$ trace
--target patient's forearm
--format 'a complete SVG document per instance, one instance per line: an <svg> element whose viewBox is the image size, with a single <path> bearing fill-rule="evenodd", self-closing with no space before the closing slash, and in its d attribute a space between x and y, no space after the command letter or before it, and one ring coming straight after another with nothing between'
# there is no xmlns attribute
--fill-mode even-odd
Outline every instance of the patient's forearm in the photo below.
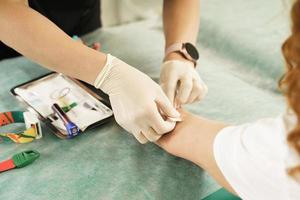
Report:
<svg viewBox="0 0 300 200"><path fill-rule="evenodd" d="M92 84L96 77L98 72L100 72L106 61L106 55L87 47L84 45L74 41L54 24L49 20L37 12L27 6L24 2L20 1L2 0L0 3L0 40L25 56L45 67L51 70L63 73L82 80Z"/></svg>
<svg viewBox="0 0 300 200"><path fill-rule="evenodd" d="M233 190L222 174L218 167L214 158L213 149L213 145L215 137L220 130L227 126L223 123L209 120L184 112L182 114L183 122L177 124L176 128L170 133L160 139L157 144L169 153L182 158L189 160L203 168L212 176L224 187L230 191L234 192Z"/></svg>

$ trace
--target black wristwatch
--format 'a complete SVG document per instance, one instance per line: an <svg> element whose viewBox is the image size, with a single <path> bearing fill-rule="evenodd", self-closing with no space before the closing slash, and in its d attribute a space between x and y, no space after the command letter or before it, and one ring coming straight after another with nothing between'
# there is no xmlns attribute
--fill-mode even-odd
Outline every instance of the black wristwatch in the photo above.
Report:
<svg viewBox="0 0 300 200"><path fill-rule="evenodd" d="M175 43L171 45L165 50L165 56L173 52L178 52L184 56L187 60L192 61L195 65L196 67L197 61L199 58L199 54L197 49L193 44L189 43Z"/></svg>

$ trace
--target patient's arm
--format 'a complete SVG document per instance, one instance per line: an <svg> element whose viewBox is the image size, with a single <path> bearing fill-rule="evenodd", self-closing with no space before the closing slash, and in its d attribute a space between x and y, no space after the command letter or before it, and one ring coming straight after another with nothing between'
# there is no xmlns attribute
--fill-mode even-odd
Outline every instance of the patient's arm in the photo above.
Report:
<svg viewBox="0 0 300 200"><path fill-rule="evenodd" d="M191 161L204 169L221 185L234 194L234 191L222 174L215 161L213 151L213 147L214 139L218 132L226 126L224 123L213 121L196 116L186 112L182 112L183 122L178 123L175 129L170 133L162 137L157 143L158 145L172 155L180 157L185 159Z"/></svg>

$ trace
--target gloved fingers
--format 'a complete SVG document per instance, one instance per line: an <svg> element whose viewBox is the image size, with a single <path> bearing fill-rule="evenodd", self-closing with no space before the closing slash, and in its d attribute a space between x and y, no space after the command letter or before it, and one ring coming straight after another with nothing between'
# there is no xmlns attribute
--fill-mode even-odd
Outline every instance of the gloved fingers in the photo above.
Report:
<svg viewBox="0 0 300 200"><path fill-rule="evenodd" d="M174 105L174 100L176 92L177 87L178 79L176 75L177 74L170 74L169 76L168 74L168 79L164 81L161 85L162 88L168 98L172 105L173 103Z"/></svg>
<svg viewBox="0 0 300 200"><path fill-rule="evenodd" d="M169 132L173 130L176 124L176 122L173 122L167 119L168 116L165 116L165 113L159 113L164 111L162 111L154 113L150 118L151 124L151 125L154 130L158 135L162 135ZM160 110L159 106L157 109Z"/></svg>
<svg viewBox="0 0 300 200"><path fill-rule="evenodd" d="M201 84L201 82L197 80L194 80L193 83L193 88L188 99L187 103L192 103L198 101L199 101L205 96L207 92L207 88L205 84Z"/></svg>
<svg viewBox="0 0 300 200"><path fill-rule="evenodd" d="M148 141L148 139L144 136L142 131L137 131L133 133L134 137L138 140L138 142L142 144L146 144Z"/></svg>
<svg viewBox="0 0 300 200"><path fill-rule="evenodd" d="M206 84L200 79L201 80L199 80L202 87L202 91L200 96L197 98L196 97L196 101L200 101L201 100L206 96L208 92L208 88Z"/></svg>
<svg viewBox="0 0 300 200"><path fill-rule="evenodd" d="M142 133L145 137L145 138L151 142L154 142L158 140L161 136L162 135L157 134L157 132L153 129L151 127L146 130L142 131Z"/></svg>
<svg viewBox="0 0 300 200"><path fill-rule="evenodd" d="M180 114L174 107L166 96L162 93L160 97L156 99L155 100L157 107L158 111L163 112L159 114L161 114L168 117L176 118L180 118Z"/></svg>
<svg viewBox="0 0 300 200"><path fill-rule="evenodd" d="M193 79L191 78L183 78L180 80L180 84L179 87L178 92L175 98L176 104L179 105L186 104L187 102L193 87Z"/></svg>

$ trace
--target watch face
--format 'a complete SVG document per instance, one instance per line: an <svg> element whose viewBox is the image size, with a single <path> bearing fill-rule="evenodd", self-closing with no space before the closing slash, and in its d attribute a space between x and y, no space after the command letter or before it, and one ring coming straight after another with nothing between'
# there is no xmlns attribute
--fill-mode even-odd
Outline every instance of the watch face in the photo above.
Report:
<svg viewBox="0 0 300 200"><path fill-rule="evenodd" d="M198 60L199 58L199 54L196 48L193 44L189 43L185 43L184 46L185 44L185 48L188 53L194 60Z"/></svg>

